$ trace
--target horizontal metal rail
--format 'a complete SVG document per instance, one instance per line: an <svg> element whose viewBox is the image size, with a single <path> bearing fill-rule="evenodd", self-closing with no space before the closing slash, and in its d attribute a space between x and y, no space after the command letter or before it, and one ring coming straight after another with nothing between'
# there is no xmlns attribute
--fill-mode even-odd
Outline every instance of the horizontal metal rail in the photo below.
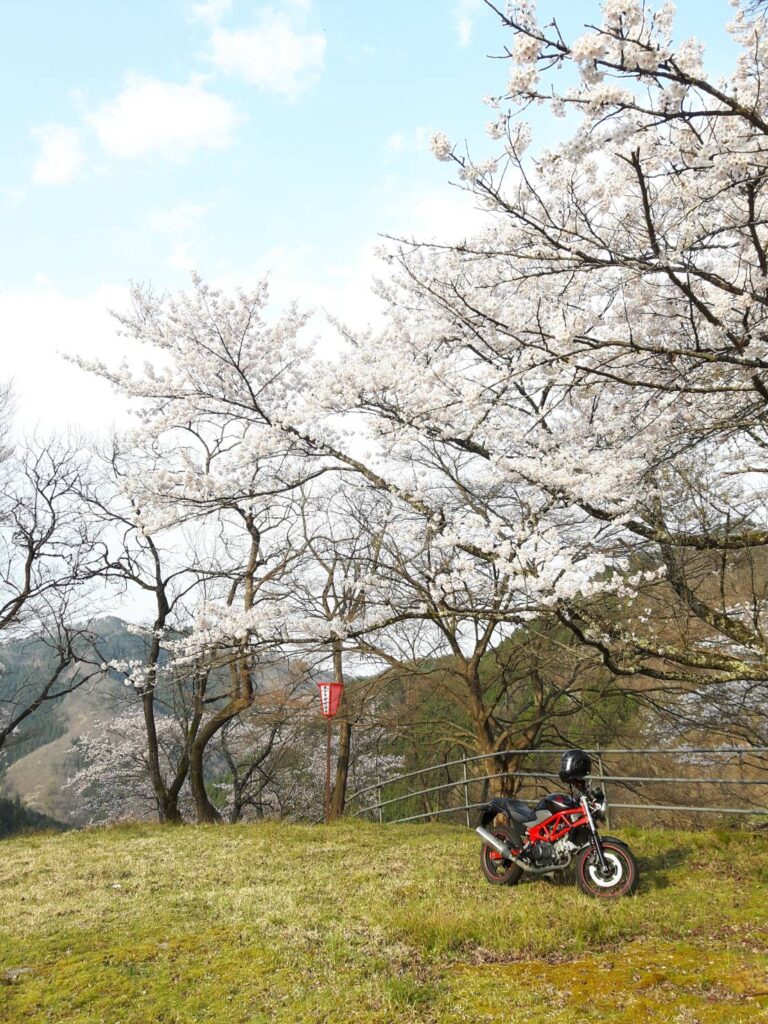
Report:
<svg viewBox="0 0 768 1024"><path fill-rule="evenodd" d="M672 805L630 804L620 803L613 803L609 806L616 808L637 809L648 810L666 810L725 814L768 815L768 808L756 809L730 808L716 807L718 808L692 806Z"/></svg>
<svg viewBox="0 0 768 1024"><path fill-rule="evenodd" d="M457 780L395 796L355 811L352 816L355 817L378 810L386 806L443 790L462 787L497 778L507 777L526 778L560 778L556 773L534 772L501 772L492 774ZM617 776L599 775L599 783L614 782L618 783L629 782L652 783L675 783L684 782L694 784L744 785L768 785L768 778L761 780L720 779L702 778ZM635 805L623 805L611 802L611 806L616 807L624 806L629 807Z"/></svg>
<svg viewBox="0 0 768 1024"><path fill-rule="evenodd" d="M653 782L676 783L682 782L695 784L744 785L768 785L768 778L757 780L747 780L728 778L707 778L650 776L646 777L632 776L612 776L599 774L600 781L621 782Z"/></svg>
<svg viewBox="0 0 768 1024"><path fill-rule="evenodd" d="M469 801L469 787L498 778L539 779L559 779L558 773L542 771L505 771L473 776L466 775L467 764L508 755L522 756L529 755L560 754L562 749L539 748L535 749L504 751L461 758L394 776L358 790L349 797L348 804L365 794L376 791L380 798L377 802L353 811L351 816L356 817L368 814L377 814L380 822L384 820L383 812L385 808L410 800L462 787L464 791L464 804L440 808L439 795L437 808L395 819L388 823L402 823L464 812L469 826L469 811L487 804ZM744 757L768 753L768 747L738 747L702 748L670 748L596 749L592 751L599 758L598 771L592 775L598 784L614 784L632 789L632 784L656 784L719 785L724 787L768 785L768 776L763 779L748 779L713 777L607 775L602 770L602 759L604 755L649 754L685 755L698 754L738 756L743 765ZM740 808L682 805L678 804L626 803L608 801L610 808L621 809L768 816L768 808ZM457 765L463 766L464 774L461 778L382 799L384 788L431 772L442 771Z"/></svg>
<svg viewBox="0 0 768 1024"><path fill-rule="evenodd" d="M442 814L455 813L462 811L466 811L485 806L483 802L459 807L447 808L410 816L399 819L387 824L399 824L426 818L431 818Z"/></svg>
<svg viewBox="0 0 768 1024"><path fill-rule="evenodd" d="M657 805L615 803L610 806L616 808L648 810L667 810L712 813L758 815L768 815L768 809L757 810L749 809L736 809L693 807L688 807L676 805ZM459 813L463 811L477 809L488 805L486 803L476 803L455 807L445 808L406 817L387 823L391 824L400 824L422 819L435 817L441 815Z"/></svg>
<svg viewBox="0 0 768 1024"><path fill-rule="evenodd" d="M563 754L563 748L526 748L504 750L455 759L387 778L376 783L359 789L347 797L347 804L365 793L375 791L390 784L420 775L458 765L469 764L483 760L491 760L507 756L519 756L557 754ZM723 754L743 756L759 754L768 754L768 747L751 747L692 748L585 748L587 753L603 756L618 754L666 754L679 755L702 754ZM469 781L474 781L483 777L475 777Z"/></svg>
<svg viewBox="0 0 768 1024"><path fill-rule="evenodd" d="M461 786L470 785L474 782L489 779L505 777L515 774L533 775L538 777L538 773L511 773L504 772L466 780L458 780L416 791L410 791L405 794L385 800L354 812L353 817L359 816L367 811L374 811L388 805L442 790Z"/></svg>

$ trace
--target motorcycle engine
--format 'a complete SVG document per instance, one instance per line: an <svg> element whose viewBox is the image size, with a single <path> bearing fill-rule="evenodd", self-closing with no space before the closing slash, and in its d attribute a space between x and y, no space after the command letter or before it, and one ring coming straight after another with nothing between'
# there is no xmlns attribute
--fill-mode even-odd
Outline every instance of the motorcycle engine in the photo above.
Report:
<svg viewBox="0 0 768 1024"><path fill-rule="evenodd" d="M568 838L563 838L552 844L540 841L533 843L526 851L528 857L536 867L554 866L568 863L575 847Z"/></svg>
<svg viewBox="0 0 768 1024"><path fill-rule="evenodd" d="M557 863L559 858L555 849L551 843L538 841L531 845L528 852L531 859L535 866L540 867Z"/></svg>
<svg viewBox="0 0 768 1024"><path fill-rule="evenodd" d="M567 861L577 847L574 844L568 837L565 837L554 843L554 847L558 860L563 861Z"/></svg>

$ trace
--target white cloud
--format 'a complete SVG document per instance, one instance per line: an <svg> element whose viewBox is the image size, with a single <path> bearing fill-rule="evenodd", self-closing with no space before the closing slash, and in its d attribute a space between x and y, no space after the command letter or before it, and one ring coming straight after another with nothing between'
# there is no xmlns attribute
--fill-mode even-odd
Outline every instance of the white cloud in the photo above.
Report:
<svg viewBox="0 0 768 1024"><path fill-rule="evenodd" d="M249 287L268 275L271 305L277 310L296 300L302 309L314 309L316 313L307 328L307 336L319 338L322 351L331 352L338 348L339 341L336 330L326 319L327 314L358 330L370 325L380 329L385 323L385 305L373 290L374 280L387 278L392 271L391 265L381 257L382 252L391 252L397 245L378 236L360 242L357 248L334 262L311 245L277 246L267 251L250 265L208 271L198 262L198 267L214 286L224 288ZM474 197L462 191L455 193L442 189L416 190L399 197L381 208L381 230L391 235L447 243L463 240L489 224L489 214L476 208Z"/></svg>
<svg viewBox="0 0 768 1024"><path fill-rule="evenodd" d="M222 97L206 90L200 81L193 79L187 86L136 74L130 74L117 97L86 116L85 120L94 130L103 148L112 156L131 159L156 155L173 160L185 159L196 149L222 149L231 145L235 130L243 118L229 102Z"/></svg>
<svg viewBox="0 0 768 1024"><path fill-rule="evenodd" d="M459 189L447 189L441 188L414 195L410 203L405 206L403 212L397 211L395 223L408 224L405 235L424 241L455 242L474 234L493 223L493 217L488 211L480 209L473 194ZM401 233L393 230L392 234Z"/></svg>
<svg viewBox="0 0 768 1024"><path fill-rule="evenodd" d="M212 207L212 204L196 204L182 200L169 208L155 211L150 218L150 226L153 230L164 233L175 234L187 233L197 228L200 223Z"/></svg>
<svg viewBox="0 0 768 1024"><path fill-rule="evenodd" d="M378 207L378 224L380 235L376 249L387 253L397 249L397 239L415 240L419 242L448 245L462 241L482 231L494 222L493 214L479 207L477 198L468 190L456 188L414 188L409 190L401 186L387 192L383 186L381 192L382 197Z"/></svg>
<svg viewBox="0 0 768 1024"><path fill-rule="evenodd" d="M23 202L26 196L26 192L22 189L18 189L2 186L0 189L0 214L9 214L18 208Z"/></svg>
<svg viewBox="0 0 768 1024"><path fill-rule="evenodd" d="M481 0L457 0L454 9L454 20L456 29L459 39L460 45L466 46L470 43L473 29L474 18L481 8Z"/></svg>
<svg viewBox="0 0 768 1024"><path fill-rule="evenodd" d="M32 134L40 143L40 154L33 168L33 179L38 185L61 185L70 182L81 170L84 163L84 157L79 134L76 130L60 124L50 123L33 129Z"/></svg>
<svg viewBox="0 0 768 1024"><path fill-rule="evenodd" d="M280 12L268 7L260 11L255 27L232 31L217 29L212 33L210 60L221 71L228 75L238 77L253 85L293 99L311 86L323 68L326 43L323 33L300 31L286 12Z"/></svg>
<svg viewBox="0 0 768 1024"><path fill-rule="evenodd" d="M170 255L168 259L168 265L177 270L184 271L188 273L196 271L200 261L199 252L186 241L182 240L178 240L174 244Z"/></svg>
<svg viewBox="0 0 768 1024"><path fill-rule="evenodd" d="M29 288L0 290L0 315L5 339L1 380L12 379L17 399L17 421L20 428L30 430L39 426L45 431L73 426L92 431L106 431L116 418L124 418L125 412L107 383L88 374L64 360L63 353L102 359L117 366L124 351L131 352L127 339L117 338L117 324L108 313L109 308L128 308L127 288L106 285L84 296L68 296L54 285L43 280ZM135 353L138 358L146 358L145 353Z"/></svg>
<svg viewBox="0 0 768 1024"><path fill-rule="evenodd" d="M218 24L221 19L230 11L232 4L232 0L200 0L202 2L192 3L189 12L189 18L194 21L201 21L210 25Z"/></svg>
<svg viewBox="0 0 768 1024"><path fill-rule="evenodd" d="M156 211L149 217L149 225L152 230L169 237L171 245L170 253L166 262L173 270L194 271L200 264L202 249L199 240L200 228L205 218L213 207L213 203L199 204L183 200L170 207Z"/></svg>
<svg viewBox="0 0 768 1024"><path fill-rule="evenodd" d="M208 269L200 263L198 267L211 284L219 288L250 287L268 275L271 304L276 311L296 300L302 309L313 309L317 312L307 327L307 336L319 338L321 352L332 353L339 347L339 338L335 328L328 323L326 313L359 331L369 325L380 329L385 323L385 306L373 290L374 279L387 279L392 271L390 264L381 258L381 251L392 251L396 245L378 237L373 237L360 242L357 248L334 262L311 245L277 246L269 250L248 266ZM476 207L474 197L462 191L439 188L431 190L417 190L401 195L380 209L382 231L397 236L450 243L462 240L490 224L490 215Z"/></svg>
<svg viewBox="0 0 768 1024"><path fill-rule="evenodd" d="M330 262L327 254L308 244L296 245L278 245L262 253L253 263L208 269L198 264L198 269L213 286L227 290L241 287L247 289L266 278L269 283L270 311L277 313L295 301L301 309L315 311L302 335L309 342L317 341L321 352L328 354L338 348L340 339L336 328L329 323L328 316L337 318L354 329L363 329L369 324L382 324L383 303L372 291L373 278L387 270L375 253L380 239L370 239L338 262Z"/></svg>
<svg viewBox="0 0 768 1024"><path fill-rule="evenodd" d="M369 43L359 44L356 43L348 45L346 53L346 58L349 63L357 66L370 62L377 52L375 47Z"/></svg>
<svg viewBox="0 0 768 1024"><path fill-rule="evenodd" d="M390 153L398 153L403 151L406 146L406 140L404 134L401 132L396 132L389 136L386 142L386 150Z"/></svg>
<svg viewBox="0 0 768 1024"><path fill-rule="evenodd" d="M385 149L390 154L402 153L406 151L423 152L430 152L430 142L435 129L431 127L421 125L407 132L398 131L389 136L385 143Z"/></svg>

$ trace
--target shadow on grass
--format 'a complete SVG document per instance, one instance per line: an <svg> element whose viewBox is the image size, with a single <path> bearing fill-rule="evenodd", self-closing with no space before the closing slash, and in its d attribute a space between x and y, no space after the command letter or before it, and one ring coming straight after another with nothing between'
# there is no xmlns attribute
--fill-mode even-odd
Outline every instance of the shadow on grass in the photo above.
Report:
<svg viewBox="0 0 768 1024"><path fill-rule="evenodd" d="M667 872L687 863L694 851L690 846L681 845L673 848L667 848L652 855L637 858L640 875L639 891L668 889L671 884ZM528 873L524 873L518 884L527 885L534 884L546 888L550 886L563 887L575 885L576 881L574 864L563 870L555 871L548 875Z"/></svg>
<svg viewBox="0 0 768 1024"><path fill-rule="evenodd" d="M664 850L654 855L640 858L639 863L641 888L666 889L670 884L666 871L680 866L688 861L692 852L691 848L686 845Z"/></svg>
<svg viewBox="0 0 768 1024"><path fill-rule="evenodd" d="M688 862L693 851L690 846L680 846L664 850L654 855L638 858L640 873L640 892L650 889L659 890L668 888L671 884L667 872ZM575 874L573 864L563 871L556 872L548 876L525 875L521 882L566 886L575 884Z"/></svg>

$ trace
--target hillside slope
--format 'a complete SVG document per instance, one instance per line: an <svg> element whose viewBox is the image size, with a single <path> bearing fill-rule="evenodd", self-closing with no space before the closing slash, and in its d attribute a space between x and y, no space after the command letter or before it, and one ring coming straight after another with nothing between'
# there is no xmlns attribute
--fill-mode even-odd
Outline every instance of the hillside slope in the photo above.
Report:
<svg viewBox="0 0 768 1024"><path fill-rule="evenodd" d="M57 737L39 746L12 763L7 769L3 778L3 787L6 792L19 797L28 807L68 823L79 823L77 801L63 783L76 769L76 758L72 750L75 739L101 727L110 715L110 706L105 702L104 693L110 682L105 679L98 683L86 685L62 698L57 709L62 731Z"/></svg>
<svg viewBox="0 0 768 1024"><path fill-rule="evenodd" d="M115 673L104 673L64 697L43 703L20 727L5 750L0 767L0 792L7 796L20 798L27 806L64 822L82 824L82 817L71 793L63 784L74 768L77 760L71 752L74 739L99 729L114 712L115 701L125 699L124 686ZM48 678L55 654L46 644L32 637L25 640L0 645L0 663L4 666L0 678L0 715L6 700L15 706L39 691L40 681ZM145 641L122 620L112 615L92 622L90 629L97 638L97 647L87 652L94 661L140 656ZM74 669L67 671L67 680L73 675Z"/></svg>
<svg viewBox="0 0 768 1024"><path fill-rule="evenodd" d="M492 888L479 877L477 839L471 832L448 826L382 826L345 823L329 828L268 823L262 825L166 829L144 826L14 839L3 842L0 875L0 1020L22 1024L96 1024L101 1022L183 1024L310 1024L448 1024L511 1021L515 1024L638 1024L756 1024L768 1021L768 844L763 837L733 833L624 833L640 857L644 877L637 897L606 905L588 899L571 886L532 882L510 889Z"/></svg>

